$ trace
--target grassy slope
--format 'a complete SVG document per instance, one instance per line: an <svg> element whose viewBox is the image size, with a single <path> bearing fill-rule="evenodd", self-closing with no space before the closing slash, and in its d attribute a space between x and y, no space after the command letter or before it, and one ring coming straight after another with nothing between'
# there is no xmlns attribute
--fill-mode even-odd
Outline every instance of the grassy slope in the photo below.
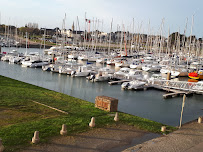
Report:
<svg viewBox="0 0 203 152"><path fill-rule="evenodd" d="M94 104L83 100L79 99L60 93L56 92L32 85L8 78L0 76L0 117L2 121L0 121L0 138L2 138L4 146L6 147L6 151L12 151L25 146L29 146L32 137L35 130L40 131L40 139L42 143L47 141L49 136L50 137L59 135L59 133L62 124L67 124L68 134L69 135L89 130L88 124L92 116L96 117L96 127L100 127L117 123L123 123L136 126L138 128L148 131L160 133L160 129L163 124L152 121L142 118L123 113L120 113L119 116L120 122L113 122L113 116L108 115L109 113L101 110L94 107ZM65 111L69 113L68 115L62 114L58 112L34 103L31 101L36 101ZM172 132L175 128L167 126Z"/></svg>

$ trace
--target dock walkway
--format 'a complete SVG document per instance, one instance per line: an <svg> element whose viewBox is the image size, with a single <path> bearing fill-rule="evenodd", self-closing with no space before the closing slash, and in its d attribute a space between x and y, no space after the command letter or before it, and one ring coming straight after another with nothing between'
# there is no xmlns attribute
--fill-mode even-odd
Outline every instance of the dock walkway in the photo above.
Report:
<svg viewBox="0 0 203 152"><path fill-rule="evenodd" d="M203 84L201 83L191 82L179 81L163 80L157 80L155 81L154 81L152 85L154 85L154 87L161 88L164 90L164 89L168 90L166 89L172 89L188 93L193 93L191 92L198 94L203 94Z"/></svg>

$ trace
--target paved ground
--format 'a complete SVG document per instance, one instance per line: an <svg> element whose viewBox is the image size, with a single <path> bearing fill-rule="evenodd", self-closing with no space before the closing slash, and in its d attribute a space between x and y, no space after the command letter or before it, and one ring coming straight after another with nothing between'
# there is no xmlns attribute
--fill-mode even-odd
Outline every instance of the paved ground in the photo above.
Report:
<svg viewBox="0 0 203 152"><path fill-rule="evenodd" d="M132 126L123 125L119 125L117 126L113 126L105 128L94 129L74 136L60 136L56 138L53 138L48 144L38 145L34 145L24 150L20 150L23 152L103 152L107 151L112 152L116 152L121 151L136 144L139 144L146 141L154 138L160 136L159 134L154 134L150 133L137 129L136 128Z"/></svg>
<svg viewBox="0 0 203 152"><path fill-rule="evenodd" d="M60 136L51 140L48 144L38 145L34 145L22 151L23 152L84 152L118 152L122 151L127 152L203 152L203 123L199 124L195 121L196 122L191 122L182 126L182 128L168 135L162 135L154 134L139 130L134 127L125 125L121 125L104 128L90 130L90 131L73 136Z"/></svg>
<svg viewBox="0 0 203 152"><path fill-rule="evenodd" d="M202 124L198 124L196 121L183 125L183 127L182 128L168 135L159 137L159 138L154 139L124 150L124 152L203 152L203 122Z"/></svg>

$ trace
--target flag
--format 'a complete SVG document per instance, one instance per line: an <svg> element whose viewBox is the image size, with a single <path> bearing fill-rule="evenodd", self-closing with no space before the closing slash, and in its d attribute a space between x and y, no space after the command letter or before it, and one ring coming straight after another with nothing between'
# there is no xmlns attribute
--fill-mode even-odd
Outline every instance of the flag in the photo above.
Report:
<svg viewBox="0 0 203 152"><path fill-rule="evenodd" d="M85 19L86 21L86 22L90 23L91 21L89 19Z"/></svg>

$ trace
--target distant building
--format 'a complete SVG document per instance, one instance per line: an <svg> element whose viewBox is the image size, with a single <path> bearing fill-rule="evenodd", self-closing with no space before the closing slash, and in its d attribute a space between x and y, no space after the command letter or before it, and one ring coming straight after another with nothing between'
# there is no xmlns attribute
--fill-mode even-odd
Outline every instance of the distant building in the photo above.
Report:
<svg viewBox="0 0 203 152"><path fill-rule="evenodd" d="M63 29L61 32L61 34L63 34L68 38L73 40L71 41L76 41L76 44L79 40L79 42L83 40L84 35L84 31L80 31L76 30L75 31L74 24L73 22L72 29L68 29L67 31L67 29Z"/></svg>
<svg viewBox="0 0 203 152"><path fill-rule="evenodd" d="M47 32L45 34L48 36L52 36L56 34L57 32L60 33L60 29L58 28L53 29L41 28L40 31L41 34L44 34L45 30Z"/></svg>

